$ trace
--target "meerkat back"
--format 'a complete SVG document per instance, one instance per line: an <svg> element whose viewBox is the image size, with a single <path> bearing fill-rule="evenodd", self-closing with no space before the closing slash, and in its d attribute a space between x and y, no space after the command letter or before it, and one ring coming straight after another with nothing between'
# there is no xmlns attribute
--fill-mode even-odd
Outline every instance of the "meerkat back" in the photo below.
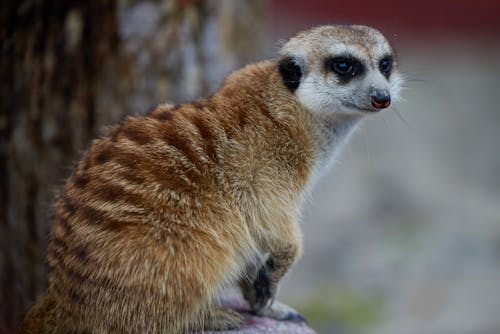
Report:
<svg viewBox="0 0 500 334"><path fill-rule="evenodd" d="M230 75L219 91L208 99L179 106L161 105L145 116L129 118L115 127L106 135L94 141L67 182L55 208L55 217L47 256L50 272L48 289L27 314L21 333L174 333L237 328L242 322L242 315L219 304L218 297L225 287L238 286L255 314L286 320L302 320L296 312L274 301L279 281L300 256L302 245L298 219L303 198L314 176L324 170L340 143L363 117L389 106L391 99L397 97L401 81L392 50L383 36L376 30L362 26L324 26L300 33L285 44L278 61L268 61L248 66Z"/></svg>

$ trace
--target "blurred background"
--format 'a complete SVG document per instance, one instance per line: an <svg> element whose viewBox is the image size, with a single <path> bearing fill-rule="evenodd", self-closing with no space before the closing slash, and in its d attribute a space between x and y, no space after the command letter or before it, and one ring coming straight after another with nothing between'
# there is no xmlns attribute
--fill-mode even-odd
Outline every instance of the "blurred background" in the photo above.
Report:
<svg viewBox="0 0 500 334"><path fill-rule="evenodd" d="M321 24L354 23L371 25L383 31L398 50L400 65L407 78L403 102L366 120L329 175L316 188L302 220L306 254L281 286L280 298L306 314L317 333L424 334L500 334L500 30L498 1L340 1L258 0L183 1L137 0L81 1L7 0L0 3L0 333L12 333L28 306L46 286L46 266L44 260L51 218L51 202L77 160L93 138L126 115L139 114L164 101L180 103L212 94L230 71L246 63L276 57L280 42L300 30Z"/></svg>

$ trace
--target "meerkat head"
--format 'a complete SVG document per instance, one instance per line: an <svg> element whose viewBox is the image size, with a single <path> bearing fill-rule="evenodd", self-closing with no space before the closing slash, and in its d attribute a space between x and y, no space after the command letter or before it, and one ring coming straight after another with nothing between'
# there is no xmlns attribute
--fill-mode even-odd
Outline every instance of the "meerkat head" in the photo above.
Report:
<svg viewBox="0 0 500 334"><path fill-rule="evenodd" d="M297 98L302 105L313 112L322 113L342 112L347 113L373 112L388 107L392 100L398 99L402 81L401 75L397 71L396 58L391 47L383 35L378 31L372 28L364 26L322 26L298 34L285 43L280 53L282 57L279 63L279 69L285 85Z"/></svg>

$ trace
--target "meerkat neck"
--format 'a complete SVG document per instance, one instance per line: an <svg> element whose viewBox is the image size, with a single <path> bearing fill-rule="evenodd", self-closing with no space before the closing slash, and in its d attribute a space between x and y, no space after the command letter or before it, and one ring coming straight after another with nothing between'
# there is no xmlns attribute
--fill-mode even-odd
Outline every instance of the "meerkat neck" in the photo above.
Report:
<svg viewBox="0 0 500 334"><path fill-rule="evenodd" d="M348 114L344 112L315 113L305 108L283 84L276 62L267 61L256 64L250 65L234 73L227 79L226 85L216 97L237 96L239 101L244 105L267 109L270 117L287 130L290 135L295 138L301 138L301 142L307 142L304 147L312 147L316 153L308 157L314 161L308 161L314 170L313 174L323 174L335 159L337 154L363 116L359 113ZM260 106L256 101L255 96L259 96L258 100L263 101ZM256 82L262 83L256 85ZM236 85L238 89L234 89Z"/></svg>
<svg viewBox="0 0 500 334"><path fill-rule="evenodd" d="M317 114L312 116L313 122L313 128L311 132L316 146L317 147L316 168L320 175L327 171L331 167L339 153L341 152L344 145L357 127L363 116L356 114L337 113L333 112L329 114Z"/></svg>
<svg viewBox="0 0 500 334"><path fill-rule="evenodd" d="M269 109L283 121L294 127L303 128L304 132L308 134L310 140L316 151L314 164L316 171L324 172L328 170L337 155L351 134L353 133L363 116L361 113L350 113L332 111L328 113L316 113L311 111L306 108L284 88L281 83L282 78L276 70L277 66L273 64L267 91L266 92ZM272 66L269 62L266 66Z"/></svg>
<svg viewBox="0 0 500 334"><path fill-rule="evenodd" d="M314 129L312 130L319 149L324 156L326 158L335 153L340 146L345 142L361 120L362 116L358 114L333 113L327 114L312 115Z"/></svg>

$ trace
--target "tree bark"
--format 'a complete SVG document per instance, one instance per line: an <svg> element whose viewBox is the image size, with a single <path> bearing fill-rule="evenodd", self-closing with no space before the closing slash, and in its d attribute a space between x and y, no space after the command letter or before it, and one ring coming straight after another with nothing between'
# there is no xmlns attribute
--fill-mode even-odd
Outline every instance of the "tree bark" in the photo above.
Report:
<svg viewBox="0 0 500 334"><path fill-rule="evenodd" d="M215 90L229 71L257 57L262 34L255 22L262 22L264 1L188 1L147 1L105 0L85 1L7 0L0 3L0 40L1 44L0 75L0 333L11 332L30 305L46 286L45 255L51 220L51 204L65 178L69 176L73 165L92 139L100 134L104 125L110 125L126 115L145 113L148 108L165 101L181 102L209 94Z"/></svg>

